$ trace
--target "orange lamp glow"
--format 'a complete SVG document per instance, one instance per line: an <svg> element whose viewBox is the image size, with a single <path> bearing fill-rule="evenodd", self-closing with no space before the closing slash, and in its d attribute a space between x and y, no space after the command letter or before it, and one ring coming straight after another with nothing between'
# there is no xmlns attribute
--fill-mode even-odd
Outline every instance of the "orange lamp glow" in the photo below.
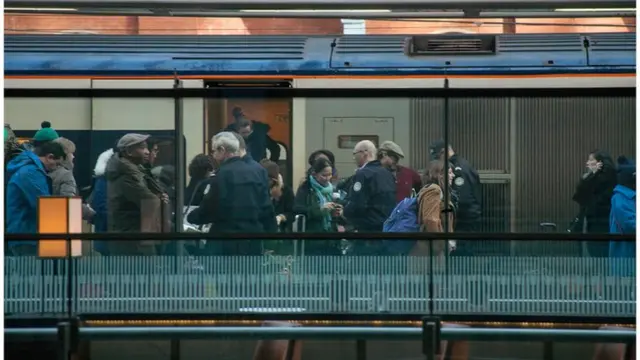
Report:
<svg viewBox="0 0 640 360"><path fill-rule="evenodd" d="M82 199L79 197L40 197L38 200L38 232L41 234L78 234L82 232ZM82 240L71 240L71 254L68 254L67 242L64 238L59 240L38 240L38 257L57 258L69 256L82 256Z"/></svg>

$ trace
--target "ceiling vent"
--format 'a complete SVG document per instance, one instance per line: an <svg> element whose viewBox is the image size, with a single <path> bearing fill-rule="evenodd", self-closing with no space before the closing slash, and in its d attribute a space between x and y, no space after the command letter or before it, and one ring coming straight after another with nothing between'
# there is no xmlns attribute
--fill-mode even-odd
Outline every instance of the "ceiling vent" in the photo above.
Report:
<svg viewBox="0 0 640 360"><path fill-rule="evenodd" d="M494 35L443 34L433 35L414 36L409 39L409 45L408 49L409 55L415 56L426 55L468 55L491 54L495 54L496 48L496 40Z"/></svg>

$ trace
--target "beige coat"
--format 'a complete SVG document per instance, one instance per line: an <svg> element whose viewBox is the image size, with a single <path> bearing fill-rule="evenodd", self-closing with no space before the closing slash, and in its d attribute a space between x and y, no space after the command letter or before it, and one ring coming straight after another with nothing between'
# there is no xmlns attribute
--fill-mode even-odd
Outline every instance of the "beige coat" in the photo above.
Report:
<svg viewBox="0 0 640 360"><path fill-rule="evenodd" d="M445 210L444 195L442 189L437 184L431 184L423 187L418 194L419 218L422 232L433 233L440 233L445 232L444 223L444 219L447 214L443 212ZM441 259L444 256L447 240L435 240L431 246L427 240L418 241L408 255L413 256L428 257L432 248L437 258ZM448 213L449 219L448 228L448 232L453 232L455 218L453 212ZM420 267L428 266L418 259L417 261L421 263ZM451 202L449 208L453 208Z"/></svg>

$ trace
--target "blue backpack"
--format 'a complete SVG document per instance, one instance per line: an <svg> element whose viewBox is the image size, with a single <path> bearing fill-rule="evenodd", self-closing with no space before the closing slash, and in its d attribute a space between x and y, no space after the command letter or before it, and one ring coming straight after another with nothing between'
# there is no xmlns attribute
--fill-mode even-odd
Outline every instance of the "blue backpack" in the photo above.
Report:
<svg viewBox="0 0 640 360"><path fill-rule="evenodd" d="M394 208L390 216L384 223L383 228L383 232L396 232L415 233L420 232L420 225L418 215L418 197L410 197L403 200ZM385 247L389 253L393 254L402 255L407 255L415 243L415 240L385 240Z"/></svg>

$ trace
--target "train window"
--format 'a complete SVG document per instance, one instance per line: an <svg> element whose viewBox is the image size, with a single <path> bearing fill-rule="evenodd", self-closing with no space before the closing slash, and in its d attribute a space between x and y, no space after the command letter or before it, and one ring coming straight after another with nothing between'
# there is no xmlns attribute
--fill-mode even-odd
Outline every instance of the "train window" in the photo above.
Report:
<svg viewBox="0 0 640 360"><path fill-rule="evenodd" d="M353 149L357 143L361 141L368 140L372 141L376 147L378 147L379 137L375 135L338 135L338 148L343 149Z"/></svg>

